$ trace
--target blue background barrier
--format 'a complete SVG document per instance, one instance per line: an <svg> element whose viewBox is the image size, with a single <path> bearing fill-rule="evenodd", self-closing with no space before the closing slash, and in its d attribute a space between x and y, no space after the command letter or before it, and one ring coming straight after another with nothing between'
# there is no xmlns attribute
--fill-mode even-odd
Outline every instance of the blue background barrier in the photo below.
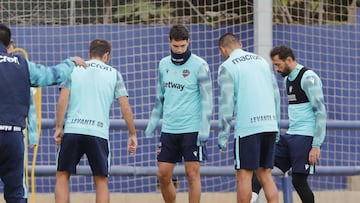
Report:
<svg viewBox="0 0 360 203"><path fill-rule="evenodd" d="M359 62L358 52L348 50L357 50L360 45L360 36L355 34L360 29L359 25L337 25L295 26L275 25L274 30L274 45L287 44L294 49L300 62L317 72L323 81L325 98L328 111L328 118L333 128L327 131L327 137L322 149L322 160L327 160L320 162L319 171L324 170L324 174L338 173L357 174L360 163L360 137L358 131L360 116L360 106L357 99L360 94L358 67ZM111 64L122 72L130 95L130 102L134 108L138 128L143 129L149 116L155 100L157 72L157 64L160 59L170 53L166 38L168 31L168 26L118 25L82 25L80 26L49 26L13 27L15 43L28 51L31 60L49 65L54 64L70 56L77 55L87 58L89 42L96 38L103 38L120 43L112 43L112 55ZM246 39L243 43L246 50L253 51L253 39L247 36L253 36L253 27L249 25L240 25L236 27L221 27L222 33L213 31L214 27L203 25L191 25L191 41L200 41L205 38L209 40L201 44L192 43L191 48L197 55L202 56L208 61L214 82L215 112L217 112L217 102L218 90L216 82L218 65L223 61L216 45L219 35L227 32L242 33L239 39ZM111 156L120 157L112 162L114 167L125 166L119 173L129 173L130 176L137 175L134 168L150 167L148 173L154 175L153 167L156 167L155 150L157 139L147 140L143 139L143 132L139 131L138 135L140 139L138 155L130 158L122 156L126 153L126 140L114 143L111 148L119 149ZM43 130L40 145L53 146L42 149L38 155L39 165L49 169L55 165L56 148L52 140L52 136L58 91L57 87L43 88L43 127L48 130ZM110 184L110 190L118 192L145 192L157 190L152 187L128 189L127 185L136 185L145 184L140 181L125 177L120 177L115 184ZM205 163L205 168L226 166L222 171L218 171L219 175L233 167L233 159L224 159L216 147L211 147L207 152L212 155L209 163ZM320 181L311 187L319 190L324 189L346 189L346 177L342 176L330 177L340 184L329 186L326 181ZM112 127L117 128L123 124L118 110L114 110L110 113L114 118ZM221 177L224 182L231 180L226 187L235 190L235 182L233 177ZM208 146L217 146L216 129L211 135ZM214 187L203 192L225 191L225 188ZM126 136L126 132L121 132L110 136L111 140L119 136ZM53 192L53 188L38 188L39 192ZM147 185L156 185L156 178L152 178ZM283 92L282 78L278 77L279 86ZM54 179L49 179L47 185L54 185ZM89 188L72 189L73 192L86 190ZM286 111L286 105L282 105L282 112ZM214 112L213 121L217 121L217 116ZM142 37L144 30L147 30L146 37ZM281 118L286 121L286 113ZM228 154L232 155L231 146ZM284 121L283 128L288 125ZM216 162L216 166L210 164ZM133 167L133 163L139 164ZM314 177L321 179L326 177ZM114 109L118 108L116 103ZM343 36L346 31L346 37ZM331 36L326 38L322 36Z"/></svg>

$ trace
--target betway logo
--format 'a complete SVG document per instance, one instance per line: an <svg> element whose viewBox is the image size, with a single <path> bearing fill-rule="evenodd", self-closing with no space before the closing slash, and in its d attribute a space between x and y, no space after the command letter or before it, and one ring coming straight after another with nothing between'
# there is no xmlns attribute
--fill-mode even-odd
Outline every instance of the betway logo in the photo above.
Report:
<svg viewBox="0 0 360 203"><path fill-rule="evenodd" d="M169 88L180 89L178 90L183 91L185 85L181 84L179 84L171 82L165 82L164 85L165 88Z"/></svg>

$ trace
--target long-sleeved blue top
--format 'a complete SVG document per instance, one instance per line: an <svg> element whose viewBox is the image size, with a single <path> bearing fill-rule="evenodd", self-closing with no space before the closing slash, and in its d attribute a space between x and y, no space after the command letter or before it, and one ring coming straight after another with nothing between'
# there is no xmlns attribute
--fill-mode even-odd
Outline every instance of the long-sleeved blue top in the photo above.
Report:
<svg viewBox="0 0 360 203"><path fill-rule="evenodd" d="M163 118L162 128L162 132L177 134L193 132L198 132L200 138L205 140L209 137L210 129L210 122L213 106L212 89L212 85L210 73L208 65L205 60L193 54L184 65L176 65L172 63L170 56L168 56L162 59L159 64L159 70L157 92L156 103L151 115L145 134L146 137L151 137L154 130L155 130L160 119Z"/></svg>
<svg viewBox="0 0 360 203"><path fill-rule="evenodd" d="M219 107L219 126L218 143L220 149L225 149L227 144L228 138L230 133L231 121L235 115L235 129L234 136L242 138L254 134L264 132L278 132L280 119L280 94L274 74L269 64L261 57L255 54L238 49L232 52L227 60L219 66L218 83L220 88Z"/></svg>
<svg viewBox="0 0 360 203"><path fill-rule="evenodd" d="M305 93L309 101L309 102L297 104L289 104L288 109L289 123L289 127L287 133L292 134L308 136L313 136L313 140L312 147L320 147L324 141L326 132L326 122L327 116L323 93L322 87L322 83L319 77L315 72L311 70L307 70L304 74L301 79L301 88ZM295 80L303 66L302 64L297 64L296 68L286 77L284 79L284 85L286 88L286 82L288 78L291 81Z"/></svg>

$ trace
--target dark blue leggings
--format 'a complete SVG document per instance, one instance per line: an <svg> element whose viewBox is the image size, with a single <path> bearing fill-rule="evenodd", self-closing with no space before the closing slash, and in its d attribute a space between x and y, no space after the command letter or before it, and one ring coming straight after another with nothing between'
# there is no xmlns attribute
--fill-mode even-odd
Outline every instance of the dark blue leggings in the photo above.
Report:
<svg viewBox="0 0 360 203"><path fill-rule="evenodd" d="M308 184L307 180L308 174L294 173L292 175L292 183L295 189L303 203L314 203L314 195ZM261 187L262 187L255 174L254 173L252 180L252 191L258 194L260 193Z"/></svg>
<svg viewBox="0 0 360 203"><path fill-rule="evenodd" d="M314 203L314 195L308 184L307 180L308 174L293 173L292 176L292 183L299 196L303 203Z"/></svg>

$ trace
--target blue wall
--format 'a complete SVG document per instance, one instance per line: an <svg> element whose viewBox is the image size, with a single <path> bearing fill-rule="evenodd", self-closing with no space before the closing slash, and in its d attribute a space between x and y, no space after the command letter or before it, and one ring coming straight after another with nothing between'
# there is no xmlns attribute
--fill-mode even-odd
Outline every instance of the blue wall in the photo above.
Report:
<svg viewBox="0 0 360 203"><path fill-rule="evenodd" d="M130 102L134 107L135 119L147 119L153 106L156 83L156 69L158 61L170 52L167 42L168 26L151 26L113 25L82 25L80 26L28 27L14 27L14 38L17 45L27 50L34 61L50 65L55 64L67 57L77 55L87 58L89 42L96 38L104 38L112 42L113 50L111 64L122 72L130 95ZM279 25L274 27L274 45L287 44L295 50L299 62L304 64L313 69L319 74L323 81L325 98L329 114L329 119L346 120L360 120L360 108L357 98L360 93L360 75L357 66L359 62L358 51L360 47L360 40L357 32L360 28L358 25L342 26L287 26ZM197 55L202 56L208 61L213 76L215 97L217 99L218 91L216 82L217 76L217 67L223 60L218 52L217 41L220 35L226 32L238 33L246 49L253 52L253 28L249 26L240 26L225 28L218 28L215 32L213 27L200 25L190 27L191 33L191 48ZM337 131L329 131L323 149L321 165L360 165L359 153L353 152L360 152L360 141L358 132L341 130ZM112 147L118 149L112 157L119 157L113 160L113 164L122 164L131 165L135 162L142 166L156 166L154 154L155 140L144 140L142 134L139 132L139 144L145 144L139 146L138 154L143 154L131 158L127 158L126 145L126 138L121 142L115 142ZM111 191L130 192L143 192L154 191L155 178L135 180L131 177L114 177L114 182L110 185ZM55 165L55 149L51 136L52 130L43 132L40 144L51 147L41 148L38 160L41 165ZM43 89L43 114L43 118L55 118L56 101L58 92L57 87ZM346 187L346 177L331 177L333 182L342 182L342 185L329 186L323 177L314 177L313 185L314 189L340 189ZM215 146L209 149L211 160L221 166L226 165L232 166L233 162L231 158L223 159ZM231 189L235 190L235 181L231 178L218 178L222 181L228 181ZM150 187L130 190L128 185L140 185L142 184L153 185ZM216 133L212 133L211 138L208 145L216 146ZM112 116L119 119L119 112L116 107L111 112ZM118 139L118 136L127 136L123 133L113 133L110 139ZM52 192L53 188L38 188L39 192ZM282 106L283 113L281 118L286 119L286 105ZM225 188L214 188L207 191L223 191ZM82 188L74 188L73 191L89 191ZM279 85L282 90L282 78L278 77ZM91 177L84 177L83 181L91 181ZM54 185L54 179L50 179L48 184ZM230 148L227 156L233 156ZM37 183L37 186L43 184L43 179ZM215 113L213 119L217 119L217 113ZM182 186L183 190L187 186ZM203 43L194 43L199 41ZM217 112L217 104L215 110Z"/></svg>

